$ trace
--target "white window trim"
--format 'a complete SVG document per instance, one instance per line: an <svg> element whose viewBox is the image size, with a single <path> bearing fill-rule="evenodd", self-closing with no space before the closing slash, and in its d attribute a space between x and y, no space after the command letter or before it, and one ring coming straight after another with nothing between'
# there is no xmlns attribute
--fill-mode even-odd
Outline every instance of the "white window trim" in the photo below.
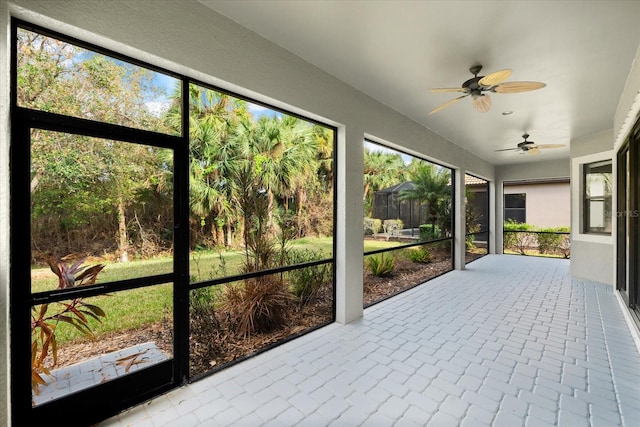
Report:
<svg viewBox="0 0 640 427"><path fill-rule="evenodd" d="M611 235L603 235L583 233L581 229L581 220L584 208L582 199L583 191L582 173L583 165L606 160L614 160L614 151L610 150L604 152L573 158L571 166L571 204L572 208L571 219L571 236L572 240L586 242L612 244L614 243L614 230L612 230ZM615 205L616 184L614 178L612 193L612 203Z"/></svg>

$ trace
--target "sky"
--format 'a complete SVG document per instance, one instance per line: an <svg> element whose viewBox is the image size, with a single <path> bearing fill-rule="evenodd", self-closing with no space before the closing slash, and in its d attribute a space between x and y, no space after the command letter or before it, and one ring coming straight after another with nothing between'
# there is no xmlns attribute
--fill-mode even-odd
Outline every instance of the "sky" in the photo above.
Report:
<svg viewBox="0 0 640 427"><path fill-rule="evenodd" d="M413 158L413 156L406 154L378 144L369 142L365 140L364 143L365 148L372 152L375 151L392 154L399 154L402 158L405 164L410 164Z"/></svg>
<svg viewBox="0 0 640 427"><path fill-rule="evenodd" d="M247 101L247 108L256 120L263 116L271 117L275 115L279 117L282 113L254 103ZM168 96L174 91L174 87L177 81L175 78L159 73L154 73L153 83L159 87L164 88ZM148 110L156 114L161 113L167 108L170 103L169 97L162 97L148 102L147 103Z"/></svg>

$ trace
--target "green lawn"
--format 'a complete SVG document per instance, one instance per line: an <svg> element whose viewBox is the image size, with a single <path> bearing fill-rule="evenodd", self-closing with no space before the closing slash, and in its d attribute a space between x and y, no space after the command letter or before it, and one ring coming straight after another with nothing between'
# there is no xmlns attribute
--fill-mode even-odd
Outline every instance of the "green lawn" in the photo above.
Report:
<svg viewBox="0 0 640 427"><path fill-rule="evenodd" d="M84 299L84 302L99 306L106 314L106 318L101 322L90 319L92 329L98 338L103 334L115 331L134 329L146 324L155 323L165 319L171 322L173 311L173 287L171 283L126 291ZM237 274L243 262L244 253L240 251L197 251L190 254L190 270L192 282ZM107 263L99 276L100 282L117 281L132 278L171 272L173 267L173 257L164 257L155 259L136 261L125 263ZM290 242L289 247L294 250L321 252L324 258L329 258L333 251L332 238L305 238ZM34 292L54 289L57 285L57 277L47 268L32 270L32 288ZM56 337L59 345L83 337L81 333L70 325L61 322L56 329ZM364 252L399 246L398 242L379 240L365 240L363 246ZM53 315L60 306L56 303L50 305L48 313Z"/></svg>
<svg viewBox="0 0 640 427"><path fill-rule="evenodd" d="M112 331L138 328L142 325L159 321L164 317L171 320L173 309L173 292L171 283L148 288L136 289L98 297L86 298L85 302L99 306L107 314L103 322L91 321L91 325L97 336ZM198 251L190 255L190 270L192 282L236 274L243 261L244 253L239 251ZM133 261L126 263L107 263L99 275L99 282L115 281L144 276L172 272L173 260L170 256L151 260ZM329 258L333 251L332 238L304 238L290 243L290 248L298 250L322 251L325 258ZM32 288L34 292L54 289L57 285L57 277L47 268L32 271ZM66 324L59 324L56 333L59 344L82 336L80 332ZM363 248L367 251L396 246L397 242L365 240ZM54 314L58 304L52 304L49 308L49 313Z"/></svg>

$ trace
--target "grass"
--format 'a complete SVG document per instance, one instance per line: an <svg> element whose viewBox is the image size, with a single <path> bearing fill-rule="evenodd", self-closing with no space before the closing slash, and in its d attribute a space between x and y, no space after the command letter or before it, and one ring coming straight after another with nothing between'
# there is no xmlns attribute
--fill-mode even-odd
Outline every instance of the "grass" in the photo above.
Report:
<svg viewBox="0 0 640 427"><path fill-rule="evenodd" d="M396 247L402 244L399 242L380 240L364 240L364 251L366 252L381 249Z"/></svg>
<svg viewBox="0 0 640 427"><path fill-rule="evenodd" d="M152 287L128 290L110 295L99 296L85 299L85 302L97 305L105 311L107 317L101 322L90 320L91 325L97 337L109 332L139 328L146 324L157 322L165 318L172 319L173 305L173 294L172 283ZM240 251L219 251L207 250L192 253L190 259L190 270L192 281L201 281L236 274L242 264L244 253ZM173 257L165 257L148 260L132 261L125 263L107 263L99 276L99 282L108 282L171 272L173 268ZM315 238L308 237L290 242L290 247L294 249L320 251L328 258L333 253L333 242L331 237ZM57 277L47 268L32 270L32 290L36 292L55 289L57 285ZM60 324L56 332L57 342L61 344L83 337L76 329L66 324ZM397 246L398 242L364 240L364 250L367 251ZM51 304L50 313L54 313L55 304ZM86 265L92 265L99 262L90 262Z"/></svg>
<svg viewBox="0 0 640 427"><path fill-rule="evenodd" d="M93 319L89 321L96 336L109 332L139 328L143 325L160 321L165 317L171 320L173 309L173 294L172 283L151 287L129 290L108 295L86 298L85 302L99 306L106 314L106 318L99 322ZM242 264L244 252L238 251L217 251L207 250L192 253L190 259L191 281L199 281L236 274ZM124 263L107 263L99 275L99 282L110 282L171 272L173 268L173 257L168 257ZM57 277L48 268L32 269L32 291L37 292L55 289L58 283ZM290 248L321 251L329 258L333 250L332 238L306 238L291 242ZM55 332L59 345L80 338L82 334L70 325L61 322ZM55 303L48 308L51 314L56 312ZM100 262L89 262L85 265L92 265Z"/></svg>

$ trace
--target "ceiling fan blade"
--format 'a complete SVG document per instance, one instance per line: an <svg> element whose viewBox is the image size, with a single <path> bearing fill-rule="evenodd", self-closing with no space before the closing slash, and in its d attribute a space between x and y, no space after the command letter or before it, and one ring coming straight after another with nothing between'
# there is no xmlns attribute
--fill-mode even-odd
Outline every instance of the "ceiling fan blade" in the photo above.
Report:
<svg viewBox="0 0 640 427"><path fill-rule="evenodd" d="M510 148L506 149L501 149L495 150L496 152L507 151L517 151L522 149L519 148Z"/></svg>
<svg viewBox="0 0 640 427"><path fill-rule="evenodd" d="M563 144L540 144L535 146L538 148L542 148L546 149L557 148L565 147L565 145Z"/></svg>
<svg viewBox="0 0 640 427"><path fill-rule="evenodd" d="M433 114L457 102L463 98L468 96L470 95L466 94L456 98L452 99L436 108L429 113L429 115Z"/></svg>
<svg viewBox="0 0 640 427"><path fill-rule="evenodd" d="M480 79L478 83L482 86L489 87L497 85L503 82L509 78L513 70L508 69L504 69L490 74Z"/></svg>
<svg viewBox="0 0 640 427"><path fill-rule="evenodd" d="M480 112L487 112L490 110L491 104L491 99L488 94L484 94L474 97L473 102L474 107Z"/></svg>
<svg viewBox="0 0 640 427"><path fill-rule="evenodd" d="M508 82L502 83L493 88L492 91L498 93L514 93L525 92L539 89L545 87L547 84L539 82L517 81L519 82Z"/></svg>
<svg viewBox="0 0 640 427"><path fill-rule="evenodd" d="M526 152L529 154L536 155L540 154L540 149L536 147L532 148L529 148Z"/></svg>
<svg viewBox="0 0 640 427"><path fill-rule="evenodd" d="M429 89L433 92L436 93L440 93L459 92L466 92L469 90L468 89L460 87L458 88L437 88Z"/></svg>

